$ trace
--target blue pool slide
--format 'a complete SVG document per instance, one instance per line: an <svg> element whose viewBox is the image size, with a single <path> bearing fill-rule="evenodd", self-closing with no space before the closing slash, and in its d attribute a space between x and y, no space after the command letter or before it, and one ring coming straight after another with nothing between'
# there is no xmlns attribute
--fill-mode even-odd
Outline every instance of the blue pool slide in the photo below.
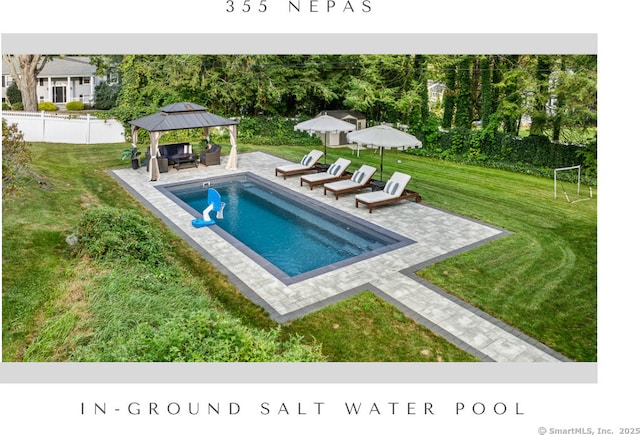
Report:
<svg viewBox="0 0 640 435"><path fill-rule="evenodd" d="M208 205L203 212L203 218L193 219L192 221L192 225L198 228L210 225L215 225L216 221L210 218L210 213L215 210L216 214L216 219L223 219L223 211L226 204L221 201L221 197L218 191L212 188L208 188Z"/></svg>

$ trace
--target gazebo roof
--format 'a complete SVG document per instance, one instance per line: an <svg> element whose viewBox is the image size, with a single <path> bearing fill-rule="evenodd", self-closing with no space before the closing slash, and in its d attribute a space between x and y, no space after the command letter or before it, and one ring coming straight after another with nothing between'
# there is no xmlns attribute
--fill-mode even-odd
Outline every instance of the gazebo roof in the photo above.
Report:
<svg viewBox="0 0 640 435"><path fill-rule="evenodd" d="M236 125L238 122L206 111L205 107L189 102L183 102L169 105L159 108L160 112L128 122L132 125L146 130L151 132L164 131L210 127Z"/></svg>

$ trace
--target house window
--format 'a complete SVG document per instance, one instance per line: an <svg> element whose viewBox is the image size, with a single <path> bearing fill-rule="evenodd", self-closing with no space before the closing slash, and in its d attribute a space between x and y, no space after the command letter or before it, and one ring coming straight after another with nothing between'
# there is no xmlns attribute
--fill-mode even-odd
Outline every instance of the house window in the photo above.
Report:
<svg viewBox="0 0 640 435"><path fill-rule="evenodd" d="M39 78L39 86L43 86L41 87L47 86L48 80L47 78Z"/></svg>
<svg viewBox="0 0 640 435"><path fill-rule="evenodd" d="M91 82L91 77L86 76L81 78L81 84L90 84Z"/></svg>

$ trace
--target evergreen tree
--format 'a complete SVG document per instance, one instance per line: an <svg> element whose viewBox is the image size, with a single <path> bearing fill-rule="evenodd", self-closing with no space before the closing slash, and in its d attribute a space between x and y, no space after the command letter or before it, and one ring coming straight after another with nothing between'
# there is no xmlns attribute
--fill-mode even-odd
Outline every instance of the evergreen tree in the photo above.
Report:
<svg viewBox="0 0 640 435"><path fill-rule="evenodd" d="M456 100L455 123L455 127L470 128L471 126L471 88L470 65L470 58L467 56L463 56L458 65L457 74L458 92Z"/></svg>
<svg viewBox="0 0 640 435"><path fill-rule="evenodd" d="M451 128L456 108L456 70L455 66L452 62L447 68L446 73L446 89L444 93L443 102L444 110L442 124L443 128Z"/></svg>
<svg viewBox="0 0 640 435"><path fill-rule="evenodd" d="M492 75L490 57L488 56L483 56L480 63L481 73L481 118L483 127L488 127L491 115L495 112L495 103L494 101L495 95L492 84Z"/></svg>
<svg viewBox="0 0 640 435"><path fill-rule="evenodd" d="M548 118L547 108L549 103L549 98L550 78L552 63L552 56L546 55L537 56L537 62L535 75L536 87L534 94L533 110L531 114L532 120L530 130L530 135L543 135L546 127Z"/></svg>

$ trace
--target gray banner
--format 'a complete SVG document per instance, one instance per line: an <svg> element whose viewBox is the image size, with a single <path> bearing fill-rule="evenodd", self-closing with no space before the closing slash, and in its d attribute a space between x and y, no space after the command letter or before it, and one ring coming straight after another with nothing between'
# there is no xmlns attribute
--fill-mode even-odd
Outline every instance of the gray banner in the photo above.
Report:
<svg viewBox="0 0 640 435"><path fill-rule="evenodd" d="M160 33L156 34L2 34L2 53L77 54L264 54L470 54L498 53L503 54L595 54L597 50L597 34L385 34L179 34Z"/></svg>
<svg viewBox="0 0 640 435"><path fill-rule="evenodd" d="M0 368L0 383L242 383L593 383L597 382L597 363L591 363L1 363Z"/></svg>

